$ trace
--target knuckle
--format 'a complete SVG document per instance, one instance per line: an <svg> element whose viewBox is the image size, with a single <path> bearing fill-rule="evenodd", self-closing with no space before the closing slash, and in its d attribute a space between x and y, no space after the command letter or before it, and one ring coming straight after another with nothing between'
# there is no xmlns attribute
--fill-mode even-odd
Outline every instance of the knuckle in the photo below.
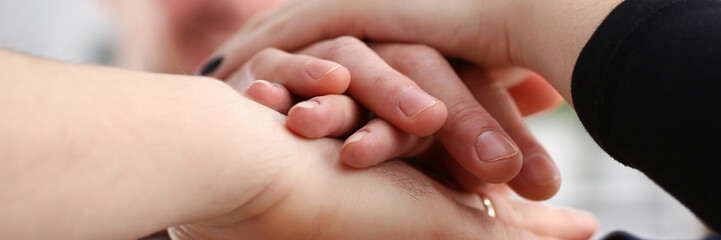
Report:
<svg viewBox="0 0 721 240"><path fill-rule="evenodd" d="M442 56L438 51L433 48L426 45L420 44L410 44L412 45L408 45L405 49L405 51L410 52L413 54L417 54L418 56L431 57L438 58L442 58Z"/></svg>
<svg viewBox="0 0 721 240"><path fill-rule="evenodd" d="M395 73L389 70L384 71L380 70L369 78L370 83L369 85L370 89L375 89L380 90L381 97L388 98L387 100L391 100L397 98L405 90L409 88L414 86L410 80L405 81Z"/></svg>
<svg viewBox="0 0 721 240"><path fill-rule="evenodd" d="M349 55L355 52L364 50L370 51L366 44L360 40L354 37L348 36L342 36L337 38L330 41L327 49L326 56L329 59L337 59L345 55Z"/></svg>
<svg viewBox="0 0 721 240"><path fill-rule="evenodd" d="M333 103L334 105L345 108L349 108L354 107L354 100L348 96L346 95L329 95L330 99Z"/></svg>
<svg viewBox="0 0 721 240"><path fill-rule="evenodd" d="M454 104L449 105L448 112L448 122L455 125L459 125L465 123L478 123L482 124L488 120L487 116L487 112L480 106L469 101L459 101Z"/></svg>
<svg viewBox="0 0 721 240"><path fill-rule="evenodd" d="M282 52L281 50L274 48L266 48L253 55L251 58L247 63L250 69L257 69L258 66L267 64L266 62L274 56L275 56Z"/></svg>
<svg viewBox="0 0 721 240"><path fill-rule="evenodd" d="M360 45L358 44L364 45L364 43L359 39L355 37L349 36L340 36L342 37L335 38L333 41L333 43L347 46L356 45Z"/></svg>
<svg viewBox="0 0 721 240"><path fill-rule="evenodd" d="M255 55L254 55L253 59L262 60L264 60L277 55L282 51L276 48L271 48L266 48L262 50Z"/></svg>
<svg viewBox="0 0 721 240"><path fill-rule="evenodd" d="M416 71L436 68L440 66L444 66L446 62L445 58L436 50L425 45L415 44L413 45L405 46L394 59L395 65L400 68L406 71Z"/></svg>

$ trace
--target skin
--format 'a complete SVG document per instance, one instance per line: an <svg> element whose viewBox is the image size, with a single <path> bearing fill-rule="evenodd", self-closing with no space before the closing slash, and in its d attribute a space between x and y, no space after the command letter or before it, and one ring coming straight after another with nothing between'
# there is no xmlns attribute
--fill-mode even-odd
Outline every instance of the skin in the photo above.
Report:
<svg viewBox="0 0 721 240"><path fill-rule="evenodd" d="M500 68L510 66L521 66L532 70L547 78L549 82L571 104L570 76L577 57L588 39L609 12L622 1L618 0L575 1L559 0L541 2L524 0L506 1L478 1L466 0L448 4L435 0L413 1L386 1L378 0L358 2L350 1L313 0L288 2L266 14L249 22L229 41L219 48L212 56L226 56L226 61L210 76L223 77L232 69L246 61L252 54L263 48L276 47L283 49L295 49L324 38L347 35L376 40L424 43L435 48L445 55L461 58L486 68ZM299 28L300 23L305 27ZM412 10L407 7L413 5Z"/></svg>
<svg viewBox="0 0 721 240"><path fill-rule="evenodd" d="M109 0L103 2L110 9L120 33L118 56L119 63L127 68L157 72L181 74L192 74L194 69L216 48L226 40L253 16L274 6L282 1L276 0L254 1L214 0L202 1L189 1L167 0L156 1L128 0Z"/></svg>
<svg viewBox="0 0 721 240"><path fill-rule="evenodd" d="M288 2L264 15L251 21L211 56L225 56L225 61L210 76L225 77L229 70L244 62L257 50L272 47L289 50L300 48L307 44L331 37L349 35L372 40L410 42L426 44L438 50L445 56L461 58L485 69L501 69L513 66L524 67L540 74L573 106L570 89L571 74L577 57L588 39L605 17L622 0L570 1L561 0L547 1L476 1L466 0L447 4L435 0L415 1L344 1L313 0ZM483 153L483 146L471 148L477 139L469 136L482 136L484 127L488 122L464 125L463 121L470 115L481 119L487 109L472 104L460 111L449 111L447 124L463 128L458 131L451 133L449 139L459 139L446 145L469 174L485 182L524 182L515 178L521 156L513 156L490 165L505 165L492 175L486 175L493 167L468 163L473 161L474 157L462 157L475 150ZM548 159L536 157L543 155L524 154L523 164L528 176L549 176L554 174L544 171L552 168L534 166L552 166ZM357 99L397 98L399 93L369 87L360 95L352 96ZM472 94L465 90L443 85L427 89L455 93L470 99ZM391 118L384 118L411 135L404 122ZM529 92L528 86L548 87L531 82L515 93ZM545 199L517 188L520 195L536 199ZM531 184L544 186L544 178L529 177L525 179L538 179ZM513 139L515 143L534 142L532 138ZM366 106L373 112L383 112L388 110ZM473 93L479 84L472 82L468 86ZM542 93L526 99L549 95L546 91ZM390 81L403 84L405 79L394 79ZM419 124L413 126L419 128L430 127ZM533 107L521 107L521 109L533 109ZM518 129L506 129L508 133ZM527 101L515 101L521 104ZM430 94L440 99L438 95Z"/></svg>
<svg viewBox="0 0 721 240"><path fill-rule="evenodd" d="M470 175L475 176L474 184L464 185L471 186L487 183L503 183L514 180L520 172L527 172L539 176L556 176L559 172L554 168L536 168L527 163L541 161L544 166L554 166L552 159L547 154L540 160L533 160L526 157L539 156L543 149L523 147L529 145L540 146L537 140L530 134L508 134L512 132L523 132L524 121L520 118L505 118L502 122L488 114L486 107L498 109L509 105L490 102L478 105L470 91L463 91L456 93L464 97L459 103L445 104L452 99L441 99L437 93L428 95L425 88L417 83L426 82L407 77L380 61L357 61L352 52L347 55L326 56L316 55L322 58L341 62L344 66L358 70L352 71L353 79L360 79L364 81L352 81L347 92L365 107L406 132L419 136L427 136L447 125L464 127L455 131L467 134L460 143L451 143L451 136L444 139ZM228 36L237 34L222 47L238 46L253 36L243 34L257 27L282 23L268 17L297 11L292 3L275 7L279 3L272 1L237 1L215 0L208 2L209 6L221 5L226 7L212 8L226 15L243 15L241 23L245 23L251 13L267 10L268 12L248 21L248 25L240 31L197 25L178 27L183 22L183 14L172 12L181 7L170 6L173 1L162 1L153 4L142 1L115 1L121 10L119 16L134 16L120 19L124 23L131 19L143 19L145 15L138 16L138 8L155 8L157 13L148 12L149 19L159 16L177 16L162 18L161 24L150 26L139 24L126 30L132 33L149 28L156 30L143 30L150 34L149 41L138 43L136 47L145 49L144 54L158 52L150 55L159 56L150 66L161 66L152 70L182 67L176 71L186 73L202 62L194 60L182 63L174 63L179 59L196 59L198 49L206 49L209 55L211 49L218 46L221 42L201 40L188 41L194 38L204 39L200 36ZM516 104L526 115L557 106L560 102L560 97L544 80L528 70L511 68L495 70L490 74L510 76L493 78L509 89L526 89L524 93L512 95ZM560 177L551 182L543 178L530 184L536 186L537 190L527 187L514 187L522 196L536 200L548 199L559 189ZM413 105L427 106L417 113L408 116L399 100L408 89L420 90L418 96L425 96L425 100ZM240 68L239 53L227 54L220 68L212 76L227 79L232 69ZM352 166L365 168L380 161L376 159L367 159L358 155L344 154L343 161ZM503 147L495 147L494 143L476 143L476 139L485 133L505 138ZM205 15L203 8L186 8L186 18ZM146 45L176 46L170 49L154 51ZM274 41L279 39L265 29L259 29L263 36ZM419 55L407 59L421 64L426 56ZM249 45L242 48L254 49L252 53L262 51L255 45ZM506 153L489 153L499 149L506 149ZM359 45L351 38L347 38L348 44ZM376 90L378 84L384 85L382 93ZM366 69L388 69L381 73ZM307 32L297 40L304 43ZM433 51L423 51L434 57L438 55ZM302 48L303 44L292 43L294 48ZM447 106L455 107L449 116ZM323 81L309 81L305 83L319 84ZM135 57L136 62L144 62L143 58ZM480 113L465 117L464 113ZM435 103L429 107L423 101ZM243 13L237 9L249 9ZM131 37L139 34L124 34ZM259 66L270 65L262 62ZM361 16L361 21L368 16ZM253 58L263 58L257 55ZM166 44L155 43L161 41Z"/></svg>
<svg viewBox="0 0 721 240"><path fill-rule="evenodd" d="M222 215L257 195L279 172L278 161L295 148L285 148L272 154L264 154L266 146L275 146L294 137L279 131L272 137L250 140L247 135L266 135L282 117L270 114L248 117L251 112L263 112L263 107L243 98L228 86L208 78L162 75L48 61L1 51L0 62L9 68L1 74L3 112L0 127L0 150L3 167L0 171L1 192L0 211L4 217L0 222L0 230L5 237L38 239L51 238L90 239L113 238L136 238L171 225ZM238 176L248 176L252 181L228 181ZM247 124L247 128L236 128L238 121ZM256 158L265 159L265 165L255 162Z"/></svg>
<svg viewBox="0 0 721 240"><path fill-rule="evenodd" d="M395 236L424 237L470 237L474 236L532 238L554 235L546 232L533 232L529 225L545 230L547 221L506 223L483 214L477 194L461 192L444 186L405 164L392 161L373 169L352 169L339 162L341 142L333 139L306 140L284 129L285 116L246 99L228 85L213 79L154 74L55 62L0 51L0 62L9 69L1 73L2 102L7 103L0 126L2 155L3 163L0 174L1 186L0 211L5 217L0 222L0 229L5 237L39 239L131 239L143 236L168 226L174 226L186 233L195 226L246 235L283 238L312 235L321 238L386 238ZM581 238L591 236L596 224L589 216L538 205L537 210L548 211L558 222L564 237ZM184 237L179 231L173 230L176 238ZM513 213L515 206L502 210ZM44 71L24 71L31 67ZM392 222L395 228L386 228Z"/></svg>
<svg viewBox="0 0 721 240"><path fill-rule="evenodd" d="M356 129L361 117L355 104L338 96L323 96L313 98L294 107L290 110L287 126L292 130L306 137L313 138L328 136L341 136L351 133L348 129ZM407 154L417 152L417 149L428 145L432 138L421 138L406 134L397 128L383 125L379 127L372 122L359 131L364 138L345 143L341 155L357 161L366 161L356 164L375 165L389 158L408 156ZM420 45L378 44L372 48L403 73L422 81L420 85L426 85L437 88L435 79L451 76L457 77L450 67L441 56L431 49ZM473 71L474 75L466 77L467 82L483 84L476 88L475 99L482 103L495 103L499 108L491 108L492 115L497 118L510 119L503 123L513 123L522 118L518 111L507 111L513 107L513 101L506 90L486 74ZM528 198L542 198L553 194L560 185L560 175L543 176L531 175L537 172L521 172L520 176L509 184L519 192L529 193ZM273 101L279 99L291 99L280 94L286 90L278 86L268 89L267 84L253 84L245 94L262 103L284 110L290 108L290 100L278 105ZM452 164L456 181L466 189L477 191L486 185L476 180L475 176L468 174L457 164ZM428 57L435 57L438 62L432 62L433 66L445 66L445 68L437 68L409 63L406 56L429 50ZM548 157L548 153L539 145L529 141L520 147L524 152L533 153L533 158ZM524 124L509 128L518 130L511 133L515 136L534 138ZM447 124L435 137L439 140L449 136L459 127ZM546 161L527 163L535 164L534 168L552 168L551 170L539 172L555 172L555 165L544 165ZM263 74L271 75L280 69L269 69L266 73L258 72L256 76L265 79L270 79ZM546 186L537 186L536 182L525 179L534 178L546 178ZM230 83L235 86L244 86L238 78L231 78ZM288 55L273 55L277 58L289 58ZM319 45L333 46L335 44L319 43ZM262 96L264 94L275 96L271 98ZM345 48L354 47L344 43ZM308 91L303 88L300 92ZM370 153L367 149L374 149ZM547 191L549 184L551 191ZM508 106L497 104L504 103ZM255 64L252 60L249 64Z"/></svg>
<svg viewBox="0 0 721 240"><path fill-rule="evenodd" d="M334 165L352 173L333 179L328 178L326 174L312 169L302 169L303 173L314 172L311 178L297 178L292 181L293 188L303 189L307 184L312 191L293 191L271 210L255 218L247 220L224 220L220 223L214 222L204 222L171 227L168 232L175 239L221 239L234 236L268 239L305 238L341 238L362 239L392 236L396 238L452 238L471 239L479 237L514 239L534 239L540 236L565 239L586 239L596 226L594 221L589 215L572 211L554 209L538 203L510 200L511 192L508 187L500 185L486 187L483 194L503 203L504 208L497 209L499 222L487 217L466 219L462 213L459 219L451 220L449 229L435 220L459 209L474 209L484 211L477 195L459 192L454 186L450 188L439 183L399 161L389 161L363 172L343 165ZM260 103L268 103L278 111L285 111L291 103L291 94L306 94L312 87L292 82L305 82L305 78L290 79L284 78L283 83L252 79L267 79L283 70L292 76L304 76L305 67L287 68L295 63L307 63L311 56L272 52L258 53L265 58L274 58L277 62L288 63L270 68L265 67L251 73L244 67L230 79L229 83ZM357 117L358 107L348 96L331 94L314 98L319 104L312 108L305 108L298 104L291 108L287 122L298 121L315 130L328 132L351 133L358 122L344 120ZM430 144L420 144L414 150L377 145L378 149L398 150L412 162L438 163L436 156L449 155L441 148L429 148ZM392 139L396 143L404 145L417 145L417 137L403 133L381 119L376 119L363 128L376 128L369 132L388 130L397 132L403 139ZM385 209L400 212L418 204L427 209L422 211L422 216L410 222L397 220L402 215L414 215L411 211L401 214L390 214L385 211L367 211L366 204L374 209ZM524 212L532 212L544 217L544 221L527 222L525 217L516 217ZM412 203L397 203L387 198L380 200L385 194L415 199ZM332 82L346 82L348 74L338 74L323 79ZM345 195L349 190L361 197L349 201L345 196L338 200L334 197ZM326 117L323 121L302 121L313 116ZM258 61L265 62L269 59L254 58L248 65L257 65ZM365 229L350 236L347 232L359 228ZM341 118L332 118L335 113L348 114ZM373 186L374 193L365 193L369 186ZM392 191L375 191L383 188L396 189ZM332 192L330 196L313 192ZM392 49L402 49L407 46L392 46ZM361 228L358 223L369 223L370 227L364 224ZM412 46L408 46L407 50L417 50ZM276 99L285 99L281 105ZM465 228L466 223L476 227ZM526 230L515 231L518 226ZM333 229L345 229L342 233ZM300 109L305 111L295 115ZM386 228L393 225L392 231ZM389 52L388 57L396 54ZM314 219L310 223L306 219ZM392 184L386 184L389 179Z"/></svg>
<svg viewBox="0 0 721 240"><path fill-rule="evenodd" d="M523 164L529 165L512 182L511 186L525 197L532 199L548 199L560 188L560 176L550 157L525 126L522 116L516 111L507 111L515 108L514 101L504 87L499 84L512 80L496 80L488 75L485 81L474 81L488 86L484 92L474 94L480 97L491 96L481 103L492 106L493 115L485 110L471 92L467 92L465 85L441 55L434 50L421 45L407 46L388 44L375 45L379 51L391 65L387 65L373 50L357 39L343 37L319 43L298 52L335 61L348 67L342 67L330 74L344 74L349 68L351 77L348 94L353 97L363 95L367 90L365 86L383 85L385 78L371 77L351 74L369 68L377 67L389 72L400 70L402 74L413 78L418 87L429 89L442 89L452 87L457 91L440 91L432 92L450 107L451 117L434 136L443 142L462 166L475 171L458 171L460 176L456 177L467 190L476 191L486 183L478 179L504 178L504 172L513 172L512 176L516 175ZM532 157L531 162L524 163L522 157L518 154L508 159L485 164L477 158L473 144L465 147L454 133L461 132L469 133L465 138L472 143L476 132L490 131L506 134L504 129L512 130L509 138L526 140L518 147L522 153ZM394 157L401 157L406 148L394 149L405 145L385 143L389 146L380 143L364 144L360 136L367 136L367 127L350 137L341 153L345 163L355 167L368 167ZM328 118L351 120L356 118L353 111L337 112L326 110L333 115L314 116L302 114L303 110L318 104L321 98L316 98L290 111L289 116L300 121L288 121L288 127L298 133L307 137L344 136L336 129L319 129L311 123L318 122L326 123ZM267 65L266 75L258 74L258 78L282 84L288 81L288 76L277 76L282 70L269 63L283 61L284 54L277 50L265 50L253 57L245 66ZM239 89L244 90L248 83L239 82L237 76L251 74L246 70L241 70L230 78L229 83ZM310 87L318 83L305 77L302 85ZM435 79L455 79L455 83L443 85ZM376 137L374 132L369 138L392 139L380 133ZM514 74L496 73L501 77L512 78ZM290 63L281 65L297 69L303 68ZM298 95L308 96L308 89L302 89ZM370 60L359 63L356 60L359 56ZM420 145L424 142L422 138L414 137ZM459 112L473 113L460 117ZM331 78L324 78L318 81L326 81ZM454 94L465 90L465 94ZM469 131L470 127L478 130ZM496 118L503 120L499 123Z"/></svg>
<svg viewBox="0 0 721 240"><path fill-rule="evenodd" d="M560 233L574 233L555 237L582 238L590 236L596 223L586 215L559 211L558 221L514 222L515 218L502 215L526 210L523 206L500 209L499 221L489 220L478 212L478 195L451 191L404 164L388 163L377 168L396 169L382 172L401 172L432 186L430 193L440 192L442 196L419 202L417 198L409 198L403 187L377 187L394 180L371 170L349 169L339 163L341 143L331 139L306 140L282 129L285 117L243 97L227 85L208 78L154 74L52 62L0 51L0 62L10 70L2 72L2 102L9 103L1 124L3 161L2 182L3 197L0 210L6 218L0 225L9 238L69 238L73 239L136 238L168 226L195 224L218 226L253 223L252 219L269 219L254 223L268 226L297 221L298 229L289 228L277 234L312 233L315 228L301 225L311 219L327 219L307 212L308 200L329 195L324 190L343 189L337 197L320 199L345 207L342 215L329 214L328 229L320 236L343 237L361 236L378 237L400 236L393 229L375 230L380 222L364 221L368 225L360 226L354 221L355 232L344 228L335 229L331 223L343 223L352 219L378 219L370 206L385 206L380 212L385 216L398 216L419 221L400 221L397 230L407 234L413 229L434 230L430 236L448 236L529 237L533 234L549 236ZM138 67L158 67L158 59L179 56L167 52L152 56ZM257 228L245 234L268 235L279 228ZM366 199L374 205L351 207L349 199ZM338 182L338 186L318 190L312 176L325 184ZM543 223L559 223L557 233L538 231L550 227ZM136 43L148 50L167 45L141 43L149 38ZM369 184L368 192L349 191L363 183ZM308 189L287 190L296 183ZM532 213L543 213L545 208L539 204ZM467 219L455 225L441 225L437 223L454 223L458 219ZM326 206L323 202L312 200L313 206ZM500 197L493 201L511 201ZM286 156L301 156L291 160ZM164 71L177 71L167 67Z"/></svg>

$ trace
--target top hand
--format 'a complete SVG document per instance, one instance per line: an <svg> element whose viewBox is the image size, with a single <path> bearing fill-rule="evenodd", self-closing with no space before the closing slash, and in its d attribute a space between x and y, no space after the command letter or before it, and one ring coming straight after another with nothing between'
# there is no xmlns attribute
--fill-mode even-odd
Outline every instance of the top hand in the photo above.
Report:
<svg viewBox="0 0 721 240"><path fill-rule="evenodd" d="M305 1L289 1L261 16L253 19L227 43L213 54L213 58L224 57L222 64L209 74L218 78L225 78L257 52L270 46L286 50L294 50L325 38L350 35L363 39L400 42L422 43L437 49L445 56L458 57L488 69L511 66L521 66L539 73L550 81L551 85L571 104L570 83L571 73L581 49L604 18L622 0L565 1L561 0L539 1L520 0L498 1L484 1L464 0L451 2L435 0L397 0L393 1L377 0L356 1L352 0L309 0Z"/></svg>
<svg viewBox="0 0 721 240"><path fill-rule="evenodd" d="M435 0L410 1L406 0L395 1L375 0L362 1L342 0L311 0L309 1L288 1L263 15L252 19L232 38L216 51L214 57L225 56L223 62L210 76L221 78L226 77L257 52L267 47L275 47L285 50L295 50L326 38L346 35L384 41L422 43L438 49L445 55L471 60L483 60L484 65L494 67L512 65L508 50L514 50L508 41L505 16L511 16L508 1L480 1L464 0L451 3ZM485 51L482 55L476 54L480 51Z"/></svg>

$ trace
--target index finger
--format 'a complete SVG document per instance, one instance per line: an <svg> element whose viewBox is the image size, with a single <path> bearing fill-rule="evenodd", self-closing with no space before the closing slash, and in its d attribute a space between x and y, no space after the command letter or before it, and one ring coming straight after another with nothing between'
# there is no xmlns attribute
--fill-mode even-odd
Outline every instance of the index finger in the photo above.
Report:
<svg viewBox="0 0 721 240"><path fill-rule="evenodd" d="M441 128L446 119L447 111L443 103L420 88L415 82L391 67L366 45L359 40L351 37L342 37L332 40L321 42L301 51L301 53L334 61L348 68L351 75L351 81L347 92L362 105L369 109L378 116L391 123L405 132L417 136L427 136L434 133Z"/></svg>

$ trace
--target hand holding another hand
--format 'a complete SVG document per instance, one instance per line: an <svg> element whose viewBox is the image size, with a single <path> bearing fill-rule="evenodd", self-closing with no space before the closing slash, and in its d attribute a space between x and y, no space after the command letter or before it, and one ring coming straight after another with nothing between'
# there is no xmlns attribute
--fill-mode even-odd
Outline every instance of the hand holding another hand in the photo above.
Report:
<svg viewBox="0 0 721 240"><path fill-rule="evenodd" d="M478 190L495 205L496 218L490 217L479 193L466 193L440 183L401 161L378 162L397 157L407 157L409 162L447 183L443 165L449 165L452 169L464 171L431 137L417 137L409 135L382 119L374 119L361 129L367 134L360 142L347 142L343 148L338 140L322 139L310 141L298 139L296 157L285 159L287 167L266 191L242 207L242 211L229 213L218 219L173 227L169 230L175 238L223 238L235 236L278 239L307 237L336 239L401 238L420 238L463 239L483 237L513 239L543 239L548 238L579 239L588 238L595 230L595 220L586 214L551 208L542 204L510 200L510 190L503 185L491 185ZM344 91L344 86L365 79L348 78L356 75L353 71L387 66L371 59L365 59L376 65L340 67L324 60L304 55L294 55L275 50L269 50L261 53L230 79L229 83L253 99L280 112L290 109L286 125L295 132L307 137L320 137L328 135L345 136L357 129L362 121L362 111L352 98L337 94ZM419 46L389 45L378 45L373 47L387 58L404 53L403 49L418 50ZM306 63L328 62L326 74L319 79L309 78ZM340 156L360 164L379 165L366 169L353 169L340 162ZM292 95L305 97L318 96L290 107L295 102ZM352 49L369 52L358 45L351 45ZM330 43L321 43L316 46L319 51ZM314 81L326 82L316 86ZM268 81L251 81L264 78Z"/></svg>
<svg viewBox="0 0 721 240"><path fill-rule="evenodd" d="M357 167L367 167L395 157L402 157L401 153L425 142L421 137L431 133L405 137L405 132L417 133L431 129L441 129L434 137L441 141L457 161L456 165L459 170L454 176L467 190L474 190L486 183L503 183L513 179L511 186L524 197L535 199L547 199L555 193L560 185L558 171L548 155L526 127L503 83L518 80L498 81L485 74L474 71L466 77L466 83L459 78L445 59L434 50L420 45L376 44L372 45L378 54L359 40L348 37L342 37L337 39L321 42L300 51L303 55L291 55L278 50L265 50L253 57L245 66L273 66L251 71L246 67L237 72L229 79L229 83L243 92L248 85L247 95L257 100L253 95L259 92L287 92L284 87L265 88L267 81L250 84L251 79L262 79L292 87L295 95L307 97L317 95L343 93L347 86L347 94L391 125L374 131L375 121L348 138L341 152L342 160L349 165ZM337 96L321 96L302 103L289 112L288 126L295 132L308 137L337 136L361 123L359 112L345 108L331 112L332 107L346 100ZM405 92L410 87L434 103L414 116L406 116L399 102ZM308 77L306 63L333 60L337 65L327 62L327 70L333 70L318 80ZM281 95L275 98L261 100L285 110L290 108L290 97ZM495 73L502 76L522 79L531 76L528 72L517 74ZM465 84L474 84L474 92L468 91ZM443 122L447 105L449 114L448 120ZM543 81L537 77L525 82ZM547 91L554 91L547 85L543 85ZM271 60L284 64L271 65ZM301 76L291 83L292 76ZM308 113L309 108L314 108L315 113ZM314 61L311 55L320 58ZM546 101L553 106L555 101ZM332 90L326 86L336 86ZM284 70L292 74L283 74Z"/></svg>
<svg viewBox="0 0 721 240"><path fill-rule="evenodd" d="M368 40L424 44L438 50L445 56L463 59L485 69L494 69L518 66L530 69L542 75L572 105L570 82L572 70L579 53L596 28L608 14L622 0L564 1L560 0L540 1L521 0L499 1L484 1L464 0L449 2L434 0L413 1L409 0L386 1L380 0L355 1L350 0L310 0L306 1L288 1L276 8L250 21L211 56L215 59L224 58L218 68L206 72L212 77L225 78L257 52L268 47L273 47L288 51L294 51L315 42L346 35Z"/></svg>

